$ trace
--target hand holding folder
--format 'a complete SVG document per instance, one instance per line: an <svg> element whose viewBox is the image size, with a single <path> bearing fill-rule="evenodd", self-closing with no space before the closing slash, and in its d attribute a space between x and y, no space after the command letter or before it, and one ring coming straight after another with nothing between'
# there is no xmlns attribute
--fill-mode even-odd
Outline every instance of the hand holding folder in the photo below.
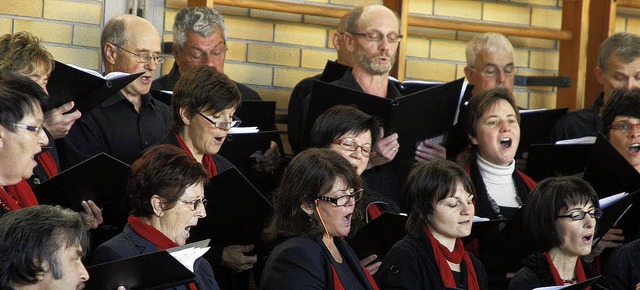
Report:
<svg viewBox="0 0 640 290"><path fill-rule="evenodd" d="M437 136L449 131L453 126L464 79L457 80L407 95L394 99L381 98L362 92L320 81L314 81L307 118L307 123L303 132L303 147L308 147L310 131L318 116L328 109L336 105L354 105L359 109L368 114L385 120L384 126L386 136L395 132L399 135L400 149L398 153L400 158L412 157L417 143L427 138Z"/></svg>

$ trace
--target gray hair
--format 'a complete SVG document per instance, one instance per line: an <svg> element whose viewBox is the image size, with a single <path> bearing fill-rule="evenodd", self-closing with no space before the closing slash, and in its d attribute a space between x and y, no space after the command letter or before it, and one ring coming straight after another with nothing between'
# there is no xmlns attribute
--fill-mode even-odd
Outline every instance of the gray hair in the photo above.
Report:
<svg viewBox="0 0 640 290"><path fill-rule="evenodd" d="M614 55L621 61L625 63L630 63L640 57L640 37L636 35L628 33L616 33L607 38L599 47L598 62L598 66L602 71L606 71L606 64L607 60L610 56Z"/></svg>
<svg viewBox="0 0 640 290"><path fill-rule="evenodd" d="M216 10L204 7L189 7L179 11L175 18L173 29L173 42L177 47L182 48L187 38L187 32L193 32L197 33L203 37L206 37L214 33L217 29L221 29L224 40L226 44L226 27L222 15Z"/></svg>
<svg viewBox="0 0 640 290"><path fill-rule="evenodd" d="M466 57L468 66L475 66L476 56L483 51L490 53L494 53L500 51L511 53L514 57L514 63L515 61L514 48L508 39L503 35L499 33L490 32L475 36L468 44L466 48Z"/></svg>

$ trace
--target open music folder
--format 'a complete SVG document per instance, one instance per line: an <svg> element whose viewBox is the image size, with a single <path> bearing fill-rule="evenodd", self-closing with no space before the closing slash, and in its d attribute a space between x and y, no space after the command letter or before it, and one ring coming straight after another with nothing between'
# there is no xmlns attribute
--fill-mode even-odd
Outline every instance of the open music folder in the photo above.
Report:
<svg viewBox="0 0 640 290"><path fill-rule="evenodd" d="M120 286L125 286L126 289L164 289L187 284L195 281L194 268L195 260L203 255L208 249L209 240L205 240L161 251L140 255L87 267L90 278L86 283L86 289L109 290L113 290Z"/></svg>
<svg viewBox="0 0 640 290"><path fill-rule="evenodd" d="M399 136L400 149L396 158L410 157L414 155L416 143L427 138L434 138L446 134L453 126L464 79L462 78L451 82L392 99L378 97L359 91L320 81L314 81L307 118L307 122L303 134L303 148L308 147L310 131L316 119L326 110L336 105L353 105L364 112L384 120L385 136L396 132Z"/></svg>
<svg viewBox="0 0 640 290"><path fill-rule="evenodd" d="M45 111L58 107L63 104L71 101L75 101L75 109L79 110L83 115L89 112L109 97L117 92L142 75L144 72L132 74L117 72L113 72L105 76L91 70L73 65L69 65L56 61L54 68L47 84L47 89L49 93L49 98L45 107Z"/></svg>

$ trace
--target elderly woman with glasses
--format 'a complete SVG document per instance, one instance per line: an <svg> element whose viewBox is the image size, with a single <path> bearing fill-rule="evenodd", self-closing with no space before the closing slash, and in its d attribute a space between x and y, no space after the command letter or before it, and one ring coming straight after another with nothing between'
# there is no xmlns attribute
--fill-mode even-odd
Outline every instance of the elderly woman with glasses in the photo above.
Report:
<svg viewBox="0 0 640 290"><path fill-rule="evenodd" d="M356 203L362 197L361 180L348 161L333 150L323 149L309 149L297 155L285 170L281 185L276 194L276 207L270 231L272 239L276 245L269 257L263 273L260 288L265 290L274 289L378 289L369 273L360 264L354 252L343 239L350 231Z"/></svg>
<svg viewBox="0 0 640 290"><path fill-rule="evenodd" d="M525 226L534 242L541 247L542 251L534 254L525 259L523 268L518 271L512 279L509 285L509 289L532 289L538 287L570 285L584 281L598 274L585 262L580 257L590 254L596 228L597 220L602 214L599 204L598 196L590 185L581 179L574 177L557 177L546 179L539 183L530 194L528 202L524 208Z"/></svg>
<svg viewBox="0 0 640 290"><path fill-rule="evenodd" d="M93 255L92 264L97 264L143 254L171 248L185 244L190 235L190 229L196 226L199 219L206 216L204 193L204 186L207 181L207 173L201 164L197 162L183 150L170 145L163 144L153 146L140 158L133 163L127 188L132 214L129 218L123 232L99 246ZM210 265L205 259L199 258L194 262L195 283L174 288L182 290L193 289L219 289Z"/></svg>

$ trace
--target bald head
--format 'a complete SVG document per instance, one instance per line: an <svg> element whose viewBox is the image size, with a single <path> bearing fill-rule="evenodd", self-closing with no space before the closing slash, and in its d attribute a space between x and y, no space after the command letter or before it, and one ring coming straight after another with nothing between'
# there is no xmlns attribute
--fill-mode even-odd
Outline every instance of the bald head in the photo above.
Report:
<svg viewBox="0 0 640 290"><path fill-rule="evenodd" d="M400 22L398 16L392 11L386 7L381 5L369 5L356 8L352 13L347 16L346 25L345 43L348 50L352 53L355 60L354 67L354 74L358 74L362 72L366 75L386 77L395 63L399 42L402 37L400 34Z"/></svg>
<svg viewBox="0 0 640 290"><path fill-rule="evenodd" d="M106 24L101 35L101 48L103 48L103 60L104 58L104 48L107 43L110 43L117 46L122 47L126 46L129 40L135 37L146 36L157 37L159 41L159 36L153 25L147 20L138 16L129 14L121 14L123 15L116 16L110 19Z"/></svg>

